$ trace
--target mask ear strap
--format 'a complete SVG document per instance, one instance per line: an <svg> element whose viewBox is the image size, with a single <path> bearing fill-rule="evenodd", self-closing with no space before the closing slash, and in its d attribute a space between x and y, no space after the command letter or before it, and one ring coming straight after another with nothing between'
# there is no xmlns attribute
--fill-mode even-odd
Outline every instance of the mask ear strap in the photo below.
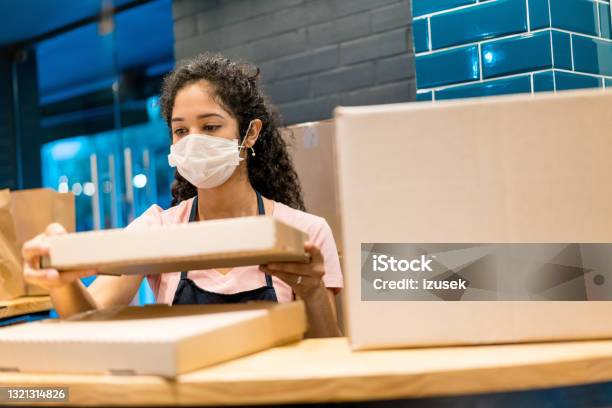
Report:
<svg viewBox="0 0 612 408"><path fill-rule="evenodd" d="M244 143L249 134L252 125L252 121L250 121L245 135L242 142L239 147L239 149L245 148L244 147Z"/></svg>

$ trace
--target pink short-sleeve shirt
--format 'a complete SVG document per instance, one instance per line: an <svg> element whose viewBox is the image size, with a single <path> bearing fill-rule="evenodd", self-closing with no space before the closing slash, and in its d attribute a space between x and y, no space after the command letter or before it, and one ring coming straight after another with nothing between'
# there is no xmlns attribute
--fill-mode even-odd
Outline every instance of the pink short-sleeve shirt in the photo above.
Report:
<svg viewBox="0 0 612 408"><path fill-rule="evenodd" d="M274 201L273 217L306 233L311 241L321 250L324 259L325 273L323 280L326 287L334 289L337 294L343 286L343 281L337 249L331 229L325 219L290 207L282 203ZM208 291L224 294L231 294L254 289L265 286L265 274L259 270L258 265L235 267L226 274L213 269L188 271L188 276L197 286ZM187 223L194 198L190 198L166 210L154 204L125 228L127 229L183 223ZM157 303L171 304L173 300L180 278L180 271L155 275L147 275L148 282L155 296ZM272 276L273 284L279 302L288 302L294 299L293 291L290 286L277 277Z"/></svg>

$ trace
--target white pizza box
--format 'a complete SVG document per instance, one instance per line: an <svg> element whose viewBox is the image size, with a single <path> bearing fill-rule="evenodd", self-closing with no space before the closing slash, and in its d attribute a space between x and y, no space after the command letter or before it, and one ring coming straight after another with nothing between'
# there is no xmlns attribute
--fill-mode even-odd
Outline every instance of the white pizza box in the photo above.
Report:
<svg viewBox="0 0 612 408"><path fill-rule="evenodd" d="M306 329L306 317L302 300L288 303L260 302L226 305L151 305L139 307L123 306L83 313L67 319L53 319L26 324L10 326L0 329L0 371L75 373L103 373L119 375L155 375L170 377L285 343L301 339Z"/></svg>
<svg viewBox="0 0 612 408"><path fill-rule="evenodd" d="M304 242L308 239L305 233L270 216L251 216L150 227L143 229L119 229L74 233L49 237L50 250L48 255L42 259L41 267L62 270L97 269L98 273L115 275L148 274L261 264L284 261L307 262L309 256L304 250Z"/></svg>

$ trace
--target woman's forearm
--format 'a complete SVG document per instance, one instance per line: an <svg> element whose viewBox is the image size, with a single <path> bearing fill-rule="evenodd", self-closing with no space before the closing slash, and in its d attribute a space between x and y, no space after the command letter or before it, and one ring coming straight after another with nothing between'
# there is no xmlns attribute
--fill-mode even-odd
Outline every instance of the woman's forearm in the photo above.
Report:
<svg viewBox="0 0 612 408"><path fill-rule="evenodd" d="M66 317L83 312L96 309L97 307L96 303L92 296L80 280L78 280L64 286L50 289L50 295L55 309L60 317Z"/></svg>
<svg viewBox="0 0 612 408"><path fill-rule="evenodd" d="M322 286L311 292L303 298L305 305L308 322L308 328L305 336L309 338L320 337L334 337L343 335L339 329L335 312L326 288Z"/></svg>

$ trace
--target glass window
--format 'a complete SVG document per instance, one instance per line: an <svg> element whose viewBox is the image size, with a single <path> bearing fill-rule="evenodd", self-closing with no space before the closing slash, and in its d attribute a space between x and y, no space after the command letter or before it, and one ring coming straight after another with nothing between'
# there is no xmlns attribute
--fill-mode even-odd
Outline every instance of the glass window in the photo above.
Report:
<svg viewBox="0 0 612 408"><path fill-rule="evenodd" d="M81 26L40 42L36 45L42 137L48 142L41 149L43 185L61 191L71 191L75 194L78 231L124 227L154 203L168 209L171 200L170 187L174 173L167 163L170 142L169 131L159 115L158 96L162 78L174 66L172 0L157 0L129 8L102 21ZM145 282L136 302L146 303L154 300ZM129 2L115 2L115 6Z"/></svg>

